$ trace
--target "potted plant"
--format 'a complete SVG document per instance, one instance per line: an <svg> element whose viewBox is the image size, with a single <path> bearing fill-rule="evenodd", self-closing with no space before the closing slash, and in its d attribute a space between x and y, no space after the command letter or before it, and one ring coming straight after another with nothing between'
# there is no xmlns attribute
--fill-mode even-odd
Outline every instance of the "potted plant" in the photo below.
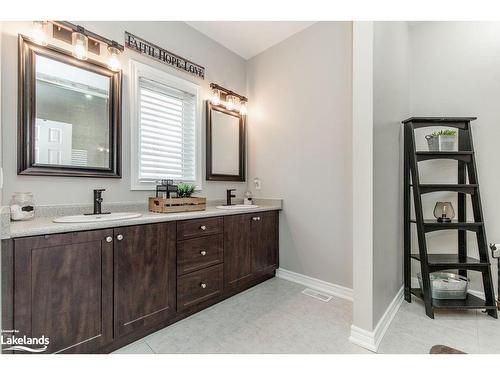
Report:
<svg viewBox="0 0 500 375"><path fill-rule="evenodd" d="M195 189L195 185L194 184L184 183L179 183L177 186L177 193L178 197L185 198L191 197Z"/></svg>
<svg viewBox="0 0 500 375"><path fill-rule="evenodd" d="M446 130L442 130L425 136L428 144L429 151L454 151L456 147L456 140L457 130L447 129Z"/></svg>

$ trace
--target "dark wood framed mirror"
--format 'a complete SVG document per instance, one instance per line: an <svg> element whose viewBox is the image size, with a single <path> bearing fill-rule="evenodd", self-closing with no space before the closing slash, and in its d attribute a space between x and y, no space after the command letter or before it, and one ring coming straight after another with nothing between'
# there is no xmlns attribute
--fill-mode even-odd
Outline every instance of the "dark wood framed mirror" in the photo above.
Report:
<svg viewBox="0 0 500 375"><path fill-rule="evenodd" d="M235 111L230 111L223 107L218 105L214 105L207 100L206 113L206 179L212 181L245 181L245 176L246 154L245 148L246 142L246 117Z"/></svg>
<svg viewBox="0 0 500 375"><path fill-rule="evenodd" d="M32 42L25 36L19 35L18 42L19 61L18 88L18 175L29 175L121 178L121 92L122 74L111 70L99 62L74 58L70 53L53 46L40 46Z"/></svg>

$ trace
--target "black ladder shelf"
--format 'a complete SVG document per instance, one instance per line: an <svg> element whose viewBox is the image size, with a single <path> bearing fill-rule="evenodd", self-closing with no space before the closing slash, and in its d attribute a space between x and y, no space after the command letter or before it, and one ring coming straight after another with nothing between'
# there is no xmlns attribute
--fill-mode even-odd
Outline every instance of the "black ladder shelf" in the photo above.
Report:
<svg viewBox="0 0 500 375"><path fill-rule="evenodd" d="M434 309L485 309L491 317L497 318L497 306L496 306L481 203L470 123L477 118L471 117L436 118L432 117L413 117L403 121L404 127L404 288L406 301L411 302L412 294L423 299L427 316L434 318ZM441 270L458 270L460 275L467 276L467 271L481 271L485 297L484 300L471 294L464 300L442 300L432 299L429 274ZM435 126L452 127L458 129L458 151L416 151L414 129ZM458 219L451 222L438 222L434 219L424 220L421 195L439 191L448 191L458 193ZM450 159L458 161L458 173L457 184L419 184L418 162L434 159ZM455 229L458 233L458 254L428 254L426 240L426 232ZM411 288L411 259L420 261L423 288ZM467 231L475 232L478 245L479 259L470 258L467 254ZM411 228L413 223L416 227L418 242L418 253L411 253ZM466 221L466 195L471 197L474 221ZM415 219L411 219L411 189L413 194L415 213Z"/></svg>

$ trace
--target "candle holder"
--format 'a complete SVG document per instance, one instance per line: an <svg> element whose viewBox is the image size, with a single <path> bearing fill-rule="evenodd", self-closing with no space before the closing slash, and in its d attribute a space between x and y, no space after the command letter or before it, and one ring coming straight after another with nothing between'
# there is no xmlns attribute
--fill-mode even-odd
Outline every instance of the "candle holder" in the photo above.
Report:
<svg viewBox="0 0 500 375"><path fill-rule="evenodd" d="M455 216L455 212L451 203L452 202L437 202L434 209L434 215L438 222L451 222L452 220Z"/></svg>

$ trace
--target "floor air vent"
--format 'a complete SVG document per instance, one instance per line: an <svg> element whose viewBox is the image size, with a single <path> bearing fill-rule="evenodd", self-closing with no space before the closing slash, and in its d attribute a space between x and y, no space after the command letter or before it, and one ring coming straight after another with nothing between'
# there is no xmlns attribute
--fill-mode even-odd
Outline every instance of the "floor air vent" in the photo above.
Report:
<svg viewBox="0 0 500 375"><path fill-rule="evenodd" d="M309 296L320 300L324 302L329 302L333 297L330 295L311 289L308 288L304 290L303 289L302 293Z"/></svg>

